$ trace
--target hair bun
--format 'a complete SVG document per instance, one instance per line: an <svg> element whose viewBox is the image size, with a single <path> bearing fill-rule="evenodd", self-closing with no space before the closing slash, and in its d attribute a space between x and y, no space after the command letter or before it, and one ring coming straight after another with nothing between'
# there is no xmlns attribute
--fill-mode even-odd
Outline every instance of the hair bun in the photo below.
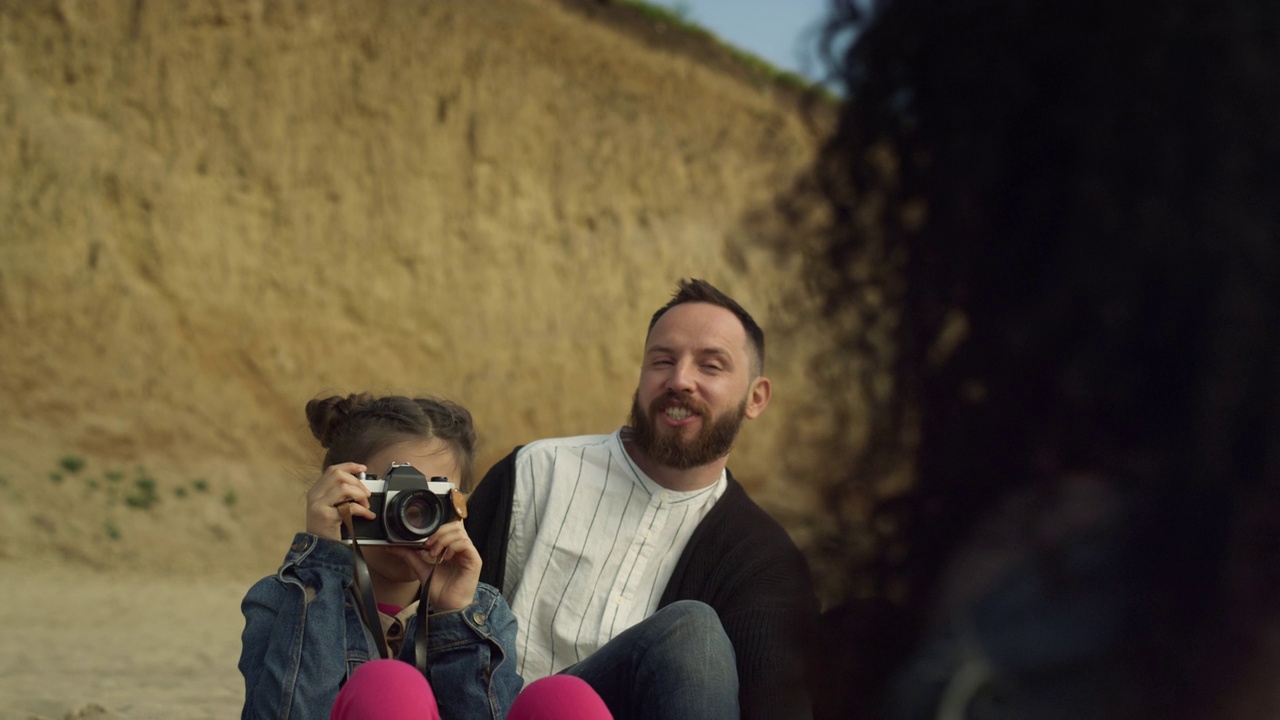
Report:
<svg viewBox="0 0 1280 720"><path fill-rule="evenodd" d="M332 396L321 399L314 399L308 402L305 409L311 432L325 449L331 448L334 440L342 435L347 429L352 417L372 403L373 397L366 393L343 396Z"/></svg>

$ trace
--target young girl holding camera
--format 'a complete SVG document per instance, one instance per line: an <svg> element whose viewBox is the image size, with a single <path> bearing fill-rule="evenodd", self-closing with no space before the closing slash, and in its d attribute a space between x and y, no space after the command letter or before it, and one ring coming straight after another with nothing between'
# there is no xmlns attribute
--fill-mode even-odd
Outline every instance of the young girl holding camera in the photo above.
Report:
<svg viewBox="0 0 1280 720"><path fill-rule="evenodd" d="M242 718L436 719L441 718L543 718L577 705L584 717L608 717L597 695L578 679L563 676L532 683L512 709L522 685L515 661L516 620L497 589L479 582L481 560L460 518L444 523L420 545L361 545L386 647L395 659L380 659L374 634L362 621L353 548L341 539L345 520L380 520L370 506L371 489L362 481L361 472L381 474L394 463L408 463L426 477L445 477L466 488L472 479L475 432L469 411L456 404L438 399L361 395L310 400L305 411L313 434L326 450L322 474L307 494L306 531L296 535L278 572L255 583L241 605L246 620L239 668L247 684ZM424 586L428 588L427 677L415 667L417 606Z"/></svg>

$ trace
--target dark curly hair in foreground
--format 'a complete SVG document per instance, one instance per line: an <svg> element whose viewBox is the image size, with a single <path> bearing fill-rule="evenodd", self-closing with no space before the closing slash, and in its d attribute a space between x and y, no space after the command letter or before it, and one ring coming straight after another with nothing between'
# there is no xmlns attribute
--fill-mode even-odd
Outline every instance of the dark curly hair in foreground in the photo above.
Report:
<svg viewBox="0 0 1280 720"><path fill-rule="evenodd" d="M911 469L911 490L878 504L874 526L882 530L872 557L853 569L870 589L848 607L854 695L836 702L844 713L865 714L919 640L946 565L980 518L1005 496L1079 475L1102 478L1146 509L1139 531L1131 534L1143 607L1127 630L1122 650L1142 671L1115 714L1226 717L1222 697L1235 696L1256 650L1240 640L1280 613L1276 505L1280 466L1280 5L1270 0L1092 0L1066 3L1023 0L840 1L828 30L828 47L848 49L832 62L848 99L818 170L834 211L833 232L812 272L833 316L857 318L838 339L848 352L875 360L863 378L873 409L871 440L844 487L850 492L904 466ZM887 391L871 382L888 376Z"/></svg>

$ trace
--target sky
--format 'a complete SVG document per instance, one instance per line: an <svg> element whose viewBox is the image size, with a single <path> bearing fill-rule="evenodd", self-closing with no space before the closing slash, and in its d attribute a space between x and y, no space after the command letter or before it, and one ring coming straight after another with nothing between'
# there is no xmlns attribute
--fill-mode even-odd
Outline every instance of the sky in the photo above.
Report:
<svg viewBox="0 0 1280 720"><path fill-rule="evenodd" d="M674 9L688 20L704 27L728 43L760 57L779 67L815 81L820 79L822 68L816 58L817 32L826 16L829 0L649 0L652 4Z"/></svg>

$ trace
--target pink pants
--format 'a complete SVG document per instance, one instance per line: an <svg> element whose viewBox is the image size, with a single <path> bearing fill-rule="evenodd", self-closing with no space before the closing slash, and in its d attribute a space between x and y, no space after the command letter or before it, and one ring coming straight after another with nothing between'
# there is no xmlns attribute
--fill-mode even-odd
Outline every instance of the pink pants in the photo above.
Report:
<svg viewBox="0 0 1280 720"><path fill-rule="evenodd" d="M331 720L441 720L434 693L425 678L410 664L396 660L380 659L360 665L341 689L331 712ZM584 680L571 676L557 675L540 679L526 686L516 699L507 718L513 720L612 720L612 716L601 699Z"/></svg>

